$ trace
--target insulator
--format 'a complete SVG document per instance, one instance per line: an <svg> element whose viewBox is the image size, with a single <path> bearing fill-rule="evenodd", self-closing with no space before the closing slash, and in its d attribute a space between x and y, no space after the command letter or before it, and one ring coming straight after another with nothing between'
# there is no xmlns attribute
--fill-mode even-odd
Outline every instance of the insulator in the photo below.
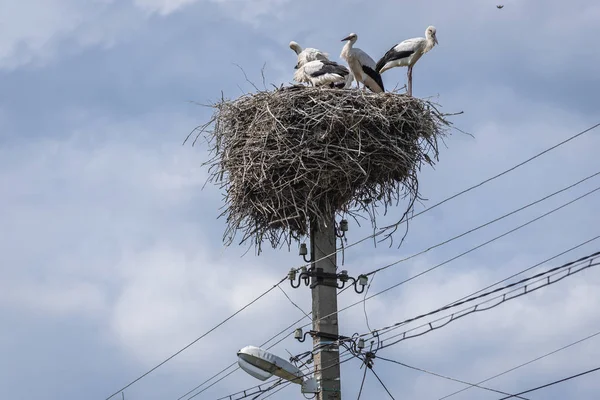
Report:
<svg viewBox="0 0 600 400"><path fill-rule="evenodd" d="M307 255L307 247L305 243L303 243L300 245L299 254L300 256L304 256Z"/></svg>
<svg viewBox="0 0 600 400"><path fill-rule="evenodd" d="M297 328L294 333L295 340L296 339L301 339L303 335L303 333L302 328Z"/></svg>
<svg viewBox="0 0 600 400"><path fill-rule="evenodd" d="M347 270L342 270L339 275L339 277L340 281L345 282L349 281L348 280L348 274Z"/></svg>
<svg viewBox="0 0 600 400"><path fill-rule="evenodd" d="M361 275L359 278L359 283L362 287L363 286L367 285L368 281L368 277L365 275Z"/></svg>
<svg viewBox="0 0 600 400"><path fill-rule="evenodd" d="M290 281L294 281L296 278L296 271L293 267L289 272L288 274L288 278Z"/></svg>
<svg viewBox="0 0 600 400"><path fill-rule="evenodd" d="M342 219L340 222L340 229L343 233L344 232L348 231L348 221L346 219Z"/></svg>

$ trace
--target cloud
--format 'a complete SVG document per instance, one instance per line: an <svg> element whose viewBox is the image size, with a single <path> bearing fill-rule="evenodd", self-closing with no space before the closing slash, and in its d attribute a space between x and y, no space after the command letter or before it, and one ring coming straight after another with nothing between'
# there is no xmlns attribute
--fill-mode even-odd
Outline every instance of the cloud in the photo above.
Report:
<svg viewBox="0 0 600 400"><path fill-rule="evenodd" d="M297 253L267 249L258 257L241 247L222 248L223 221L216 218L222 210L222 192L209 183L204 190L206 146L180 146L185 134L208 118L210 110L183 102L237 96L241 90L253 90L233 63L241 64L253 82L260 83L260 69L266 60L266 84L289 82L295 57L286 44L293 39L338 55L341 37L351 31L360 33L359 46L375 57L399 40L419 35L432 22L438 29L441 43L414 68L417 95L438 95L444 111L466 111L452 120L476 138L454 132L440 148L440 163L420 173L420 189L427 200L420 210L505 169L597 122L592 93L597 55L581 44L597 31L592 18L598 7L582 0L573 6L551 1L543 7L509 0L503 10L471 0L460 8L441 2L403 6L389 0L371 8L358 1L321 3L212 1L76 2L54 0L50 3L11 3L14 13L4 13L6 34L0 41L0 62L5 95L0 101L0 271L0 316L12 329L0 332L0 350L12 364L0 377L3 398L15 396L77 398L108 395L201 335L284 277L290 267L302 263ZM381 355L468 381L480 380L585 336L597 329L598 271L591 270L484 313L471 315L429 334L398 344ZM592 237L598 224L595 195L365 303L371 328L378 328L441 306ZM595 130L498 179L412 220L407 240L400 249L370 241L345 250L345 268L354 276L417 252L555 191L594 172L600 136ZM171 398L179 396L234 361L236 350L248 344L258 345L283 330L273 352L285 357L310 349L310 341L298 344L289 333L303 314L276 289L125 392L126 398ZM597 180L376 275L369 294L382 290L508 230L597 186ZM597 345L593 340L491 382L489 386L516 392L586 368L598 357ZM375 368L393 394L435 398L465 386L378 360ZM599 387L591 380L582 379L541 393L549 398L593 398ZM217 398L260 383L240 371L205 391L201 397ZM340 314L342 334L368 331L361 303ZM357 394L363 372L354 361L343 365L342 385L345 397ZM307 312L312 309L309 289L284 287L291 299ZM371 374L362 393L371 397L388 396ZM595 242L553 261L552 266L595 251ZM349 241L357 240L372 232L350 221ZM405 79L405 70L397 69L384 77L387 87ZM350 290L340 296L340 308L364 298ZM460 394L465 399L489 396L477 388ZM394 222L403 205L380 221ZM298 396L296 385L277 395ZM407 18L401 28L395 22L399 16ZM41 377L32 386L31 376Z"/></svg>
<svg viewBox="0 0 600 400"><path fill-rule="evenodd" d="M194 5L196 10L209 16L212 10L206 4L215 4L225 13L233 19L256 25L262 16L276 12L288 0L263 0L250 2L235 0L222 1L218 0L135 0L131 3L111 0L95 0L87 2L81 2L74 0L26 0L19 2L3 1L0 23L0 69L11 71L23 66L43 67L57 60L58 56L71 55L89 47L111 48L120 43L126 43L145 29L153 13L164 17ZM208 22L211 18L205 18L203 22Z"/></svg>
<svg viewBox="0 0 600 400"><path fill-rule="evenodd" d="M161 15L167 15L174 12L179 10L187 6L197 2L199 0L133 0L133 2L136 6L141 8L148 12L157 12Z"/></svg>
<svg viewBox="0 0 600 400"><path fill-rule="evenodd" d="M71 0L52 0L46 1L26 0L18 2L3 2L2 19L0 23L2 30L0 37L0 68L11 70L23 65L31 64L39 66L53 60L62 41L75 37L74 43L89 45L107 44L114 40L114 24L110 24L105 17L106 10L111 8L112 1L98 0L84 3ZM106 29L104 34L99 34L98 28L103 24Z"/></svg>

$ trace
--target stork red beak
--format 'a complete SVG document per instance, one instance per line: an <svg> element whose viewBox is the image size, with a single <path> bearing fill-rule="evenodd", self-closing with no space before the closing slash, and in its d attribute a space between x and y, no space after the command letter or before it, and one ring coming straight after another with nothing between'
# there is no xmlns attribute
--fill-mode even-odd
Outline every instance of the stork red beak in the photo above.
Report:
<svg viewBox="0 0 600 400"><path fill-rule="evenodd" d="M349 36L347 37L346 37L340 41L346 41L351 39L351 37Z"/></svg>

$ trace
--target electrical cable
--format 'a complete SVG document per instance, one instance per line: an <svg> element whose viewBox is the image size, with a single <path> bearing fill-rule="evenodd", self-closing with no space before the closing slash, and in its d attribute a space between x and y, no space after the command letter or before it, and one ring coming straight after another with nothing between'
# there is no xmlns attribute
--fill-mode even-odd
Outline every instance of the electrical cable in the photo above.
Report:
<svg viewBox="0 0 600 400"><path fill-rule="evenodd" d="M381 345L379 349L387 348L405 340L420 336L443 327L454 321L476 312L487 311L500 305L506 302L531 293L540 289L558 282L570 276L592 267L600 265L600 262L587 264L577 270L573 271L569 268L568 272L565 276L558 278L554 281L550 281L550 277L544 278L530 284L514 289L504 294L469 307L454 313L449 316L445 316L420 326L386 338L388 340L401 336L401 338L391 343ZM409 336L405 336L408 333L427 326L429 329L420 333ZM501 298L499 302L486 308L479 308L479 306ZM441 321L449 317L451 318L441 325L436 327L433 326L433 323ZM532 289L530 287L534 284L542 281L546 281L546 283ZM511 297L506 297L507 294L521 291L521 289L525 289L522 292ZM558 275L564 271L560 271L553 274Z"/></svg>
<svg viewBox="0 0 600 400"><path fill-rule="evenodd" d="M531 360L509 369L477 383L477 385L484 383L506 374L527 365L531 364L549 356L571 347L575 345L600 335L600 331L597 332L576 341L568 344L562 347L552 351L544 354ZM467 387L440 398L439 400L443 400L450 397L467 390L471 389L471 387Z"/></svg>
<svg viewBox="0 0 600 400"><path fill-rule="evenodd" d="M535 275L493 290L480 294L481 291L476 292L472 295L468 297L464 297L459 301L455 301L432 311L419 315L380 329L370 331L367 335L375 332L379 333L384 332L388 333L389 332L407 324L415 321L447 310L491 295L496 293L547 275L553 276L558 274L565 269L574 267L587 262L592 261L596 258L600 257L600 251L586 256L582 257L575 261L572 261L539 273ZM493 299L495 299L503 296L499 296ZM579 272L583 268L575 272ZM361 337L364 335L360 335L357 337Z"/></svg>
<svg viewBox="0 0 600 400"><path fill-rule="evenodd" d="M364 299L351 304L337 311L324 316L320 318L321 320L346 310L382 294L387 292L400 286L438 268L470 253L493 242L537 221L562 209L586 197L599 190L600 190L600 186L568 202L545 213L533 219L487 241L464 252L415 275L376 293ZM302 328L310 325L310 323L302 326Z"/></svg>
<svg viewBox="0 0 600 400"><path fill-rule="evenodd" d="M422 372L438 377L448 380L468 385L472 387L476 387L482 389L506 395L510 395L511 394L502 391L474 384L457 379L446 376L429 371L419 368L394 360L386 358L376 355L376 358L403 366L407 368ZM525 400L529 400L529 399L519 396L514 396Z"/></svg>
<svg viewBox="0 0 600 400"><path fill-rule="evenodd" d="M571 376L539 386L532 389L531 389L518 393L518 395L528 393L542 389L547 387L573 379L590 373L595 372L600 370L600 366L595 368L591 369ZM498 400L505 400L516 396L512 395L510 396L502 398Z"/></svg>
<svg viewBox="0 0 600 400"><path fill-rule="evenodd" d="M178 398L177 400L181 400L185 397L206 384L216 377L223 373L229 369L237 364L237 362L233 362L228 366L204 381ZM286 332L291 328L300 322L306 317L303 317L298 320L284 329L274 336L269 339L265 342L258 347L263 347L276 338ZM223 377L200 391L193 396L188 398L188 400L198 395L214 385L226 377ZM268 350L280 343L288 337L284 336L273 344L269 346L266 350ZM236 371L241 368L237 366L234 371ZM229 374L225 376L229 376Z"/></svg>
<svg viewBox="0 0 600 400"><path fill-rule="evenodd" d="M360 397L362 393L363 388L366 378L366 376L368 368L366 366L365 368L362 379L359 391L357 398L357 400L360 400Z"/></svg>
<svg viewBox="0 0 600 400"><path fill-rule="evenodd" d="M529 203L510 212L460 234L430 247L422 251L379 268L363 275L369 276L411 259L428 252L431 250L451 242L476 231L517 213L546 200L556 195L566 191L596 176L600 175L600 171L588 176L572 184L533 202Z"/></svg>
<svg viewBox="0 0 600 400"><path fill-rule="evenodd" d="M371 371L375 376L386 391L388 394L392 399L392 400L396 400L395 399L391 393L383 382L380 378L372 368L369 368Z"/></svg>
<svg viewBox="0 0 600 400"><path fill-rule="evenodd" d="M586 197L587 196L600 190L600 186L574 199L535 218L485 242L462 253L415 275L400 282L367 298L366 300L391 290L403 284L411 281L444 265L459 258L495 241L537 221L571 204Z"/></svg>
<svg viewBox="0 0 600 400"><path fill-rule="evenodd" d="M450 304L458 303L466 298L473 296L483 291L495 286L508 280L531 270L554 259L585 245L600 238L600 235L599 235L592 238L558 254L541 262L536 264L510 276L494 283L464 297L457 300ZM563 267L580 262L584 259L591 257L589 256L585 256L581 258L563 265Z"/></svg>
<svg viewBox="0 0 600 400"><path fill-rule="evenodd" d="M382 329L367 333L353 335L352 341L358 338L370 336L377 337L381 344L377 346L377 351L394 345L402 341L420 336L441 328L456 320L476 312L486 311L496 307L506 302L531 293L540 289L558 282L569 276L576 274L584 270L595 266L600 265L600 261L593 264L593 258L585 261L590 263L586 265L582 261L583 267L573 271L574 266L568 267L567 274L551 282L550 277L561 274L565 270L559 270L537 281L522 286L488 300L483 301L473 306L469 306L451 314L439 318L403 332L389 337L384 340L388 341L401 336L401 338L385 345L384 341L379 339L380 331L388 330L382 334L384 335L407 323L416 320L413 318ZM497 303L485 308L480 308L481 305L491 302L498 299L502 299ZM427 328L429 329L413 335L407 336L408 333L422 329ZM449 319L439 326L433 326L434 323ZM540 282L545 282L544 284L536 287L531 287ZM521 292L511 297L507 297L508 294Z"/></svg>
<svg viewBox="0 0 600 400"><path fill-rule="evenodd" d="M261 294L253 300L238 310L206 332L170 356L160 363L126 385L105 399L108 400L118 394L154 371L181 353L206 336L227 322L241 312L269 293L285 280L287 278L282 278L278 283L274 285L266 291Z"/></svg>
<svg viewBox="0 0 600 400"><path fill-rule="evenodd" d="M433 206L426 209L421 212L411 216L408 220L415 218L417 216L459 196L485 184L502 176L530 162L548 152L563 145L572 140L600 126L600 122L576 134L541 152L518 164L473 186L454 195L449 197ZM379 229L386 230L392 227L398 226L403 222L399 220L399 222Z"/></svg>
<svg viewBox="0 0 600 400"><path fill-rule="evenodd" d="M291 304L301 312L303 313L305 317L312 321L312 320L308 314L292 300L283 288L279 285L277 285L280 290L285 296Z"/></svg>
<svg viewBox="0 0 600 400"><path fill-rule="evenodd" d="M354 354L349 356L351 357L348 357L336 363L326 367L321 370L325 370L332 367L343 364L346 362L351 360L355 358ZM273 395L291 385L292 385L292 382L288 382L288 383L283 386L283 387L272 393L267 396L265 396L263 400ZM310 375L310 373L307 373L302 376L303 377ZM348 353L348 352L343 353L345 354L340 355L340 359L342 357L341 356ZM314 369L313 371L311 373L314 373Z"/></svg>

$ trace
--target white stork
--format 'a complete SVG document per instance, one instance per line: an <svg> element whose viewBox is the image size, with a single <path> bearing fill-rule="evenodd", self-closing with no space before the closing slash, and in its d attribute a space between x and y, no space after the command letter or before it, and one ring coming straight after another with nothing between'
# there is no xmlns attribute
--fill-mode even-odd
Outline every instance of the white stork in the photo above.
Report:
<svg viewBox="0 0 600 400"><path fill-rule="evenodd" d="M349 88L353 82L353 77L349 70L344 66L332 61L324 60L314 60L306 63L299 67L294 74L294 80L301 82L308 82L313 86L319 86L328 85L333 88Z"/></svg>
<svg viewBox="0 0 600 400"><path fill-rule="evenodd" d="M352 33L341 41L348 41L343 47L340 57L346 61L357 83L357 87L360 88L360 82L363 82L363 90L366 86L372 91L376 93L384 92L384 87L382 79L379 73L375 71L376 65L375 61L365 52L359 48L352 47L357 40L357 33Z"/></svg>
<svg viewBox="0 0 600 400"><path fill-rule="evenodd" d="M306 63L312 61L317 60L328 61L329 55L326 53L314 48L309 48L303 49L296 41L290 41L289 46L297 55L297 63L295 69L297 69Z"/></svg>
<svg viewBox="0 0 600 400"><path fill-rule="evenodd" d="M431 50L438 42L436 35L436 28L430 25L425 32L425 38L421 37L408 39L396 45L386 52L384 56L377 62L376 71L380 74L391 68L401 66L408 66L408 83L407 90L408 94L412 96L412 69L415 63L420 59L422 55Z"/></svg>

